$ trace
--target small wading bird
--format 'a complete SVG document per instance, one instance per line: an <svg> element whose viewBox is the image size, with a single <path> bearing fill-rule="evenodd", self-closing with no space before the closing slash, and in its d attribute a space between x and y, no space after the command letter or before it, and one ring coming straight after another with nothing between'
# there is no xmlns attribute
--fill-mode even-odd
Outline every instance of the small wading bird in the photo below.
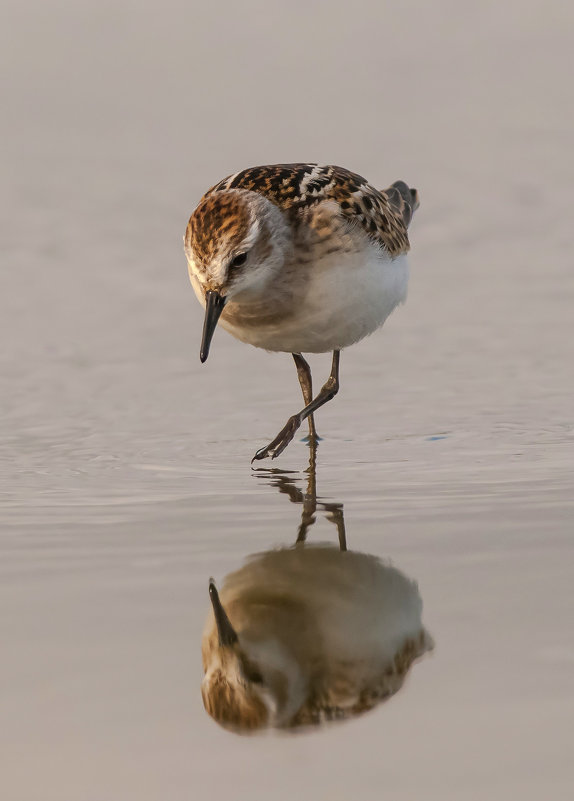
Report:
<svg viewBox="0 0 574 801"><path fill-rule="evenodd" d="M315 725L331 720L348 718L365 712L400 690L412 663L433 647L433 641L421 621L422 603L416 584L400 572L373 556L328 546L300 546L270 551L251 557L244 567L226 577L220 596L212 579L208 587L213 609L206 623L202 643L204 675L201 692L206 710L219 724L238 732L270 727L287 728Z"/></svg>
<svg viewBox="0 0 574 801"><path fill-rule="evenodd" d="M254 459L275 458L284 450L303 421L308 417L310 440L317 440L313 413L338 392L340 350L359 341L380 327L396 306L406 299L408 276L406 256L409 246L407 230L418 203L418 193L399 180L385 190L376 190L362 177L341 167L310 164L279 164L246 169L220 181L205 194L189 220L184 240L191 284L206 311L199 359L206 361L217 321L239 340L267 350L291 353L296 365L305 405L299 413L292 416L273 441L256 452ZM313 399L310 367L301 353L321 353L333 351L331 376Z"/></svg>

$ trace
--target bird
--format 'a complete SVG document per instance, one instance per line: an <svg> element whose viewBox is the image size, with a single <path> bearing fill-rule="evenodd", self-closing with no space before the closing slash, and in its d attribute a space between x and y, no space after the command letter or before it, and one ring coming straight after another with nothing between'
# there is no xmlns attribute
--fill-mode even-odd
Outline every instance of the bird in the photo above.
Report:
<svg viewBox="0 0 574 801"><path fill-rule="evenodd" d="M348 719L370 710L400 689L413 662L435 646L422 621L422 602L416 583L392 566L370 554L340 549L327 543L273 549L250 557L244 566L226 577L220 594L213 579L208 582L211 605L202 638L203 679L201 689L205 711L223 727L240 734L268 728L299 730L331 721Z"/></svg>
<svg viewBox="0 0 574 801"><path fill-rule="evenodd" d="M305 406L290 418L274 439L256 452L252 461L278 457L291 441L303 421L308 418L310 442L318 440L313 414L339 392L340 351L369 335L382 326L395 307L406 300L409 273L406 255L409 250L408 226L419 203L418 191L398 180L385 190L377 190L363 177L339 166L308 163L266 165L245 169L219 181L203 195L188 222L183 240L191 284L205 311L199 358L203 364L208 357L217 322L241 341L269 351L293 354ZM331 374L317 395L313 397L311 369L303 354L332 352Z"/></svg>

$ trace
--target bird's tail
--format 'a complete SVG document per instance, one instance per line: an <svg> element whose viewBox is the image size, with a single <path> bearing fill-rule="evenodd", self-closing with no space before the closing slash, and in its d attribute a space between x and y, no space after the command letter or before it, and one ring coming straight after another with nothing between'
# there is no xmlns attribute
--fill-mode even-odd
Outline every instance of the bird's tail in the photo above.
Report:
<svg viewBox="0 0 574 801"><path fill-rule="evenodd" d="M409 225L413 215L420 204L418 191L409 187L404 181L396 181L385 191L391 205L402 217L407 227Z"/></svg>

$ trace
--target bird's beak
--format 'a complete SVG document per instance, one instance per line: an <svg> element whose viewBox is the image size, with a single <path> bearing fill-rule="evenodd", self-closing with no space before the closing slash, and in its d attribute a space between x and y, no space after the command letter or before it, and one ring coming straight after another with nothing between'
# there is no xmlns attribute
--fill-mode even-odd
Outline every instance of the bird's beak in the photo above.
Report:
<svg viewBox="0 0 574 801"><path fill-rule="evenodd" d="M204 324L200 352L200 359L203 364L208 358L211 341L218 321L226 302L226 298L219 294L218 292L210 290L206 292L205 299L206 302Z"/></svg>
<svg viewBox="0 0 574 801"><path fill-rule="evenodd" d="M209 586L209 593L212 604L218 632L220 646L230 646L234 644L238 641L238 637L221 603L218 592L213 579L210 579Z"/></svg>

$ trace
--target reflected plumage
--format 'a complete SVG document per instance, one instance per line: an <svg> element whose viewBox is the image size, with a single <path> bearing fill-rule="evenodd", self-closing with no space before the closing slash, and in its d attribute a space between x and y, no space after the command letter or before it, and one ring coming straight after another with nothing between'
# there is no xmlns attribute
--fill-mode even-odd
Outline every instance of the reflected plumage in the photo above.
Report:
<svg viewBox="0 0 574 801"><path fill-rule="evenodd" d="M204 673L202 695L206 711L221 724L239 732L268 727L297 727L360 714L399 690L413 661L432 648L432 640L421 622L422 602L415 582L373 556L323 545L288 548L265 552L250 558L246 565L226 578L220 596L212 583L210 587L213 607L203 633L202 650Z"/></svg>

